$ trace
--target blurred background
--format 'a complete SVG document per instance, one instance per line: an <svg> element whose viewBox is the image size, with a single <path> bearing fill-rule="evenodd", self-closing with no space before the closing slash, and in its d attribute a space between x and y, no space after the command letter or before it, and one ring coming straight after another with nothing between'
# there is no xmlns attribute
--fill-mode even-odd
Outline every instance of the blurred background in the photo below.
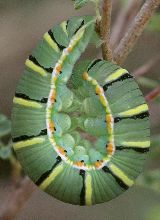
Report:
<svg viewBox="0 0 160 220"><path fill-rule="evenodd" d="M28 55L42 35L55 24L72 16L81 15L94 14L94 9L92 5L88 5L77 11L74 9L72 1L68 0L0 0L0 210L12 187L19 178L20 168L11 150L10 128L11 124L9 120L11 116L12 102L16 86L23 70L24 66L24 62ZM53 219L60 220L84 219L93 220L160 220L160 126L160 99L158 96L154 101L149 102L151 118L152 148L145 166L145 173L137 179L137 184L129 189L129 190L117 198L107 203L90 207L82 207L65 204L51 197L37 188L32 194L18 214L15 220L49 220ZM136 46L123 66L137 76L137 80L145 95L160 84L160 10L158 10L140 38ZM114 0L113 5L112 25L114 28L119 12L129 3L126 1ZM100 49L90 47L85 53L83 57L100 57ZM154 63L145 75L138 77L137 72L142 65L146 65L150 62ZM135 14L137 13L139 4L135 10Z"/></svg>

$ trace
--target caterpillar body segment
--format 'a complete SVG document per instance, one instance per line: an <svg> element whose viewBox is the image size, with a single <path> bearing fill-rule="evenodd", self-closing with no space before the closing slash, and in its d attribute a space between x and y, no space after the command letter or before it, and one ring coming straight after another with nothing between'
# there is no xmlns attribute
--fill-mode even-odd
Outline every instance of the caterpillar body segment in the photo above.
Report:
<svg viewBox="0 0 160 220"><path fill-rule="evenodd" d="M126 190L133 185L134 181L141 171L150 145L150 134L148 116L148 107L135 81L128 71L112 63L99 59L92 61L88 60L75 64L95 33L95 22L93 17L89 16L71 18L55 26L45 33L43 37L25 63L25 69L17 88L13 102L12 121L12 127L13 147L21 164L25 171L35 183L38 186L43 190L58 199L65 202L78 205L91 205L108 201L114 198Z"/></svg>

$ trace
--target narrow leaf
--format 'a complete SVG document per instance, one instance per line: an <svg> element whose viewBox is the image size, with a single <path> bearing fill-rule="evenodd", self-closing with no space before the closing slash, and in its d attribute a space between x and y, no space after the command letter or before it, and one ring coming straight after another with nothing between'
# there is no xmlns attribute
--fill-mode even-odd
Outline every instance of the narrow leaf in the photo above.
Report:
<svg viewBox="0 0 160 220"><path fill-rule="evenodd" d="M6 135L8 135L11 131L11 124L9 120L8 121L7 117L2 114L0 114L0 138L1 138Z"/></svg>
<svg viewBox="0 0 160 220"><path fill-rule="evenodd" d="M75 3L74 4L75 9L78 9L82 7L91 0L74 0Z"/></svg>
<svg viewBox="0 0 160 220"><path fill-rule="evenodd" d="M3 159L8 159L10 157L11 153L11 148L9 147L3 147L1 148L0 149L0 158Z"/></svg>

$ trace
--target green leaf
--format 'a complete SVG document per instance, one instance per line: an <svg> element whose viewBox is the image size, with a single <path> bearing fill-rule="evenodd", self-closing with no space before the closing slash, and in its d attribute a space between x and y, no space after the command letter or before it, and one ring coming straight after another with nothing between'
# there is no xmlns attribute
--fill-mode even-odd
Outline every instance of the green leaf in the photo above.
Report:
<svg viewBox="0 0 160 220"><path fill-rule="evenodd" d="M154 14L150 21L147 27L147 30L151 31L160 32L160 13L156 13L155 16Z"/></svg>
<svg viewBox="0 0 160 220"><path fill-rule="evenodd" d="M151 147L150 158L153 159L159 159L160 157L160 135L155 135L157 136L153 136L151 139Z"/></svg>
<svg viewBox="0 0 160 220"><path fill-rule="evenodd" d="M8 118L2 114L0 114L0 138L1 138L7 135L11 132L11 124L10 120L6 119Z"/></svg>
<svg viewBox="0 0 160 220"><path fill-rule="evenodd" d="M160 193L160 170L158 169L155 170L146 172L137 179L137 183L138 185L146 187L155 191L159 193Z"/></svg>
<svg viewBox="0 0 160 220"><path fill-rule="evenodd" d="M160 205L156 205L155 207L151 207L147 213L145 214L146 218L144 219L149 220L159 220L160 218Z"/></svg>
<svg viewBox="0 0 160 220"><path fill-rule="evenodd" d="M82 7L87 3L91 1L89 0L74 0L75 3L74 4L75 9L78 9Z"/></svg>
<svg viewBox="0 0 160 220"><path fill-rule="evenodd" d="M10 156L12 152L10 146L8 147L1 147L0 150L0 158L3 159L8 159Z"/></svg>
<svg viewBox="0 0 160 220"><path fill-rule="evenodd" d="M104 42L104 41L100 39L99 35L95 32L94 32L91 38L90 43L96 46L96 48L99 48Z"/></svg>

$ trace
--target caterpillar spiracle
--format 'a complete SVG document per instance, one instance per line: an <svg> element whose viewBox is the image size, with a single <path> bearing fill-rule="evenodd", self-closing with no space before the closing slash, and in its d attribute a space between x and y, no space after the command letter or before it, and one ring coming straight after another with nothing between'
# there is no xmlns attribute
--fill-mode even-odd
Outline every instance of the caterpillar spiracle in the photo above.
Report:
<svg viewBox="0 0 160 220"><path fill-rule="evenodd" d="M101 203L111 200L132 186L136 178L142 170L150 144L150 136L148 107L137 84L128 71L112 63L99 59L91 61L87 60L75 64L88 45L95 30L95 22L92 16L86 16L82 17L74 17L55 26L45 34L25 63L25 69L16 90L15 96L13 100L12 123L12 127L13 147L20 162L25 171L38 187L56 198L67 203L82 205L89 205Z"/></svg>

